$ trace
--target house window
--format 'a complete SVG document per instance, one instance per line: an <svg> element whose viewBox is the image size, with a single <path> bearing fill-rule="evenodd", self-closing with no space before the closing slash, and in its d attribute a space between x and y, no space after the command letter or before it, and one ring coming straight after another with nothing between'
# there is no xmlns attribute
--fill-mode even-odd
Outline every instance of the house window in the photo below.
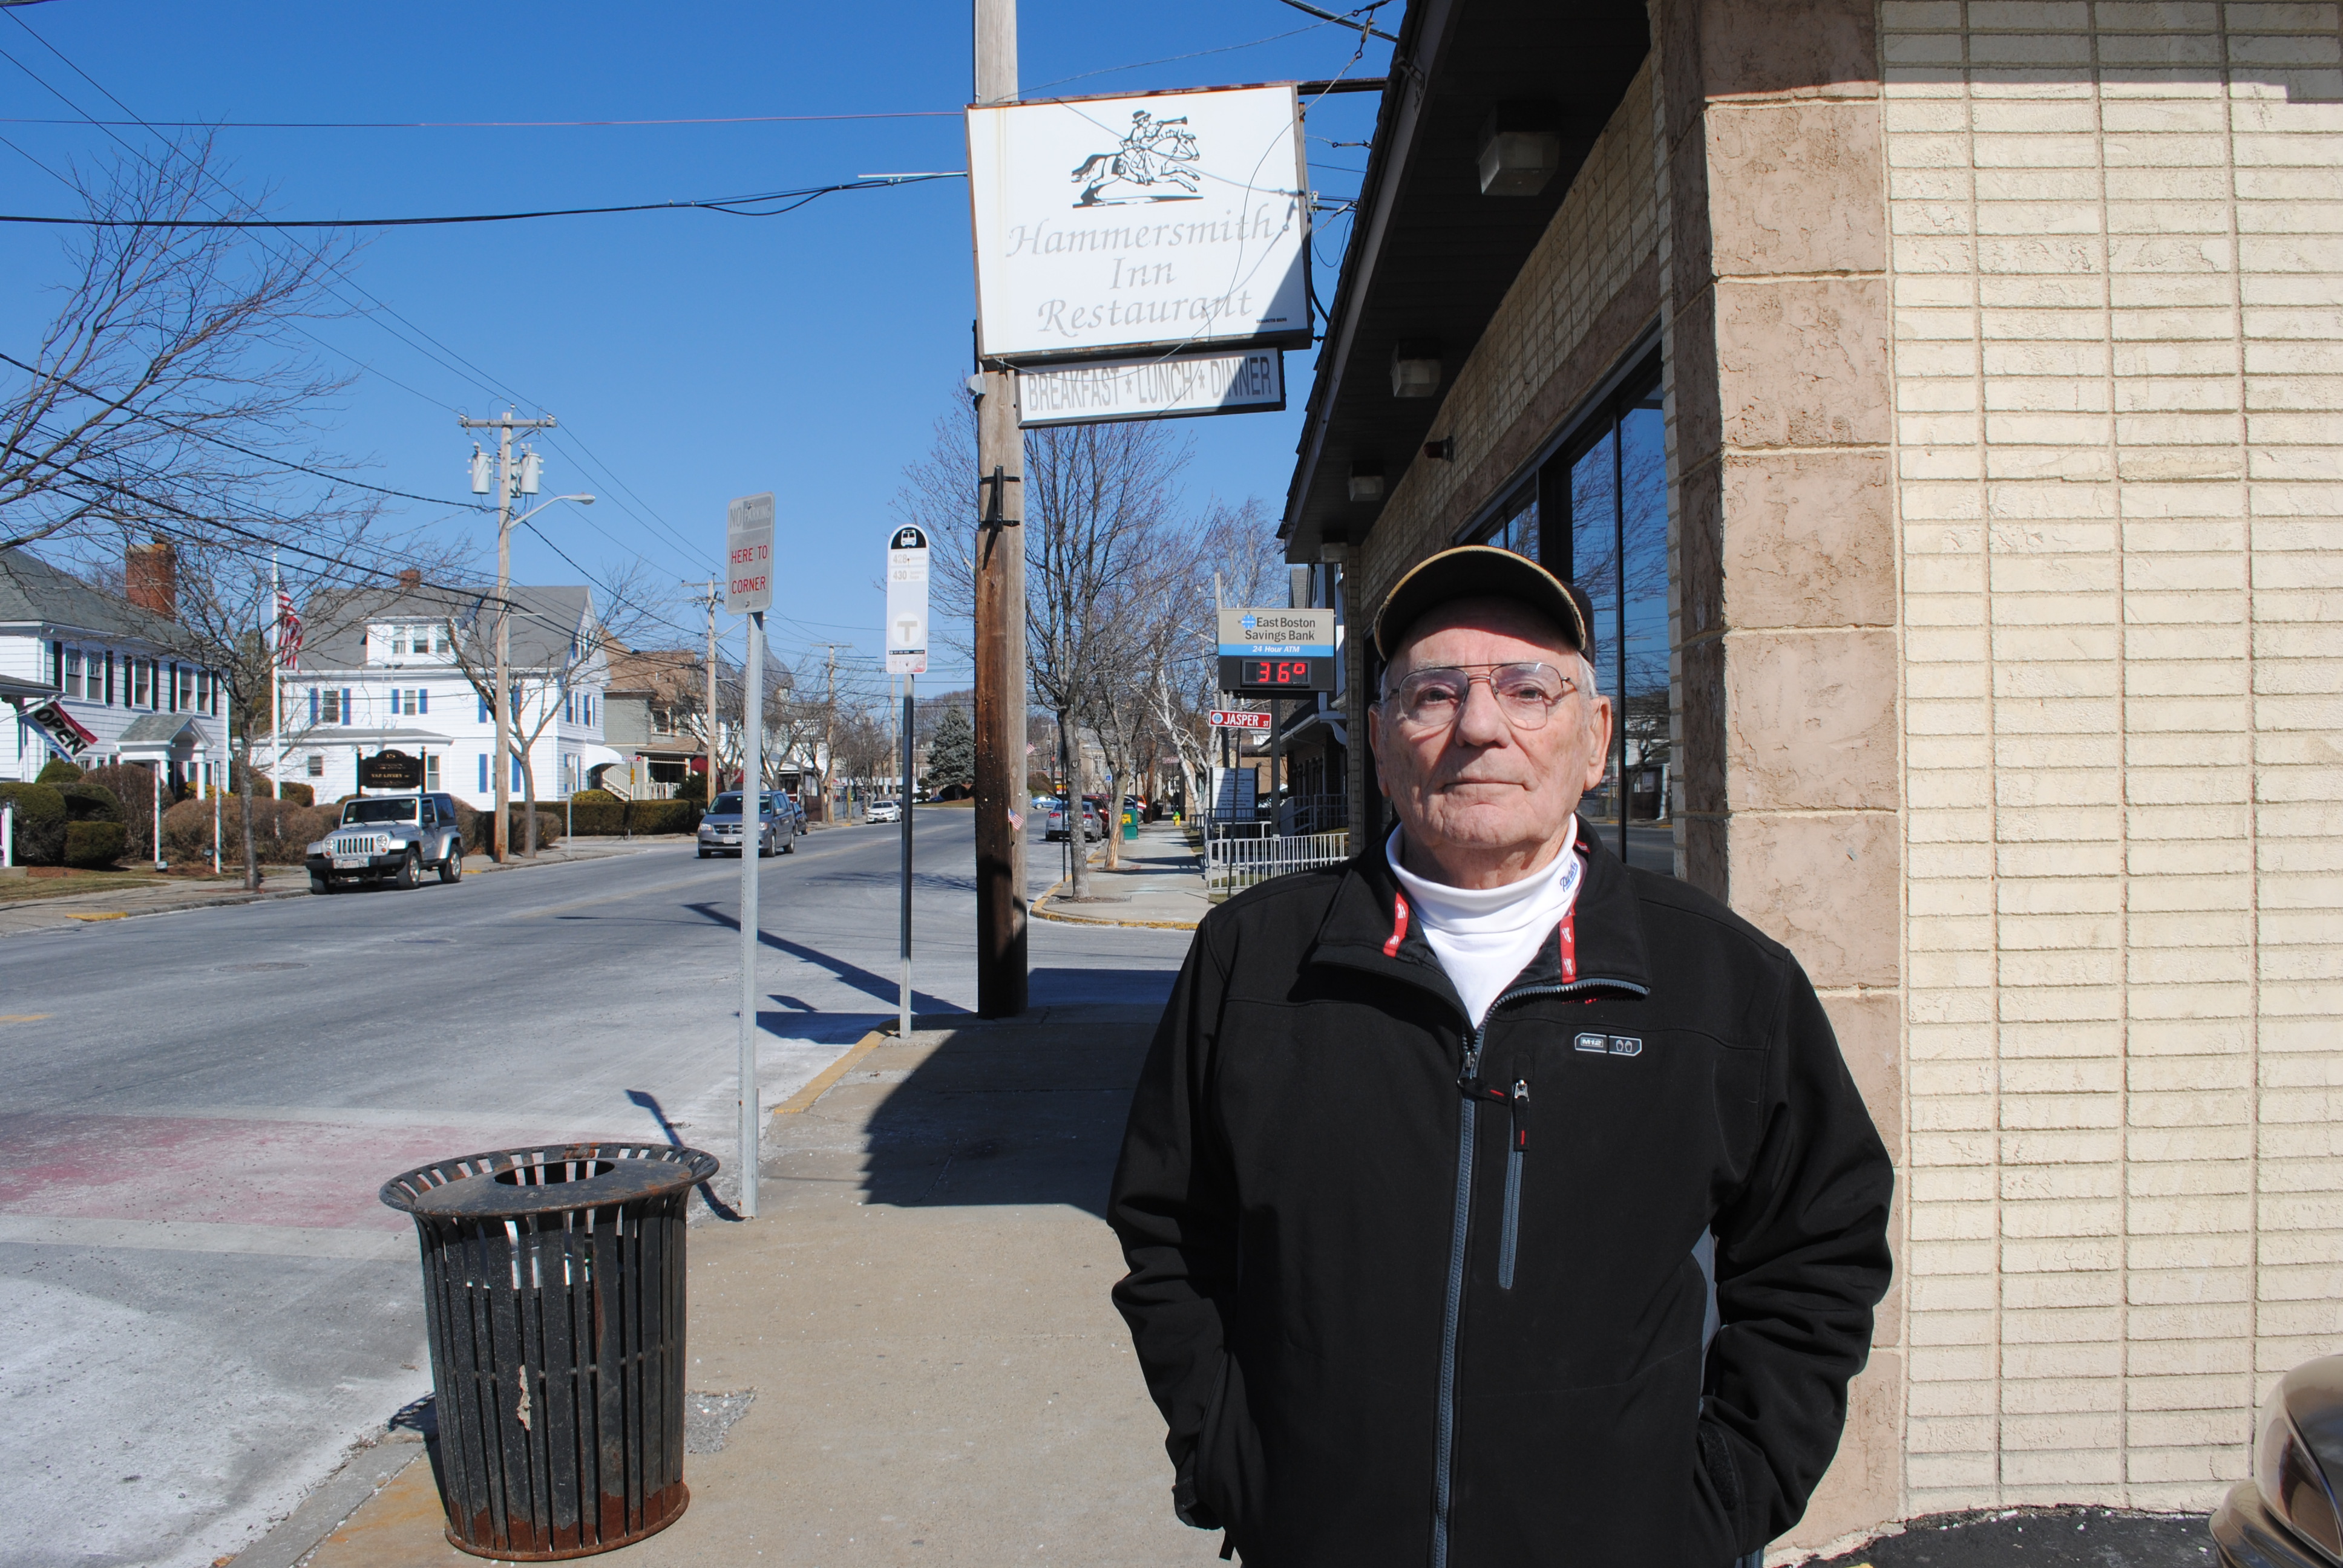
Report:
<svg viewBox="0 0 2343 1568"><path fill-rule="evenodd" d="M63 651L63 678L60 682L65 697L71 699L84 699L85 695L84 654L79 648L68 648Z"/></svg>
<svg viewBox="0 0 2343 1568"><path fill-rule="evenodd" d="M348 689L317 689L312 690L312 724L342 725L352 721Z"/></svg>
<svg viewBox="0 0 2343 1568"><path fill-rule="evenodd" d="M209 671L199 669L196 675L196 706L198 712L207 713L211 711L212 681Z"/></svg>
<svg viewBox="0 0 2343 1568"><path fill-rule="evenodd" d="M576 722L576 713L577 700L574 694L565 693L564 701L563 719L566 724Z"/></svg>
<svg viewBox="0 0 2343 1568"><path fill-rule="evenodd" d="M139 658L130 660L131 706L135 708L150 708L154 707L153 691L154 660Z"/></svg>
<svg viewBox="0 0 2343 1568"><path fill-rule="evenodd" d="M439 757L427 755L425 759L425 787L427 790L436 791L441 789L441 760Z"/></svg>
<svg viewBox="0 0 2343 1568"><path fill-rule="evenodd" d="M325 771L325 759L322 755L313 754L307 759L307 772L308 777L315 779L322 779Z"/></svg>

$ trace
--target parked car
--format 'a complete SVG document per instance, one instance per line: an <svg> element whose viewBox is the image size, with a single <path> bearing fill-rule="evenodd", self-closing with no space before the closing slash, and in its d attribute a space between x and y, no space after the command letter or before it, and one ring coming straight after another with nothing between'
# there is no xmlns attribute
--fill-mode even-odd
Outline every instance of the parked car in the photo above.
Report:
<svg viewBox="0 0 2343 1568"><path fill-rule="evenodd" d="M324 839L307 846L306 859L312 893L329 893L341 884L388 882L402 889L413 887L426 869L435 869L443 883L454 883L462 878L464 845L452 796L420 792L413 795L364 797L346 801L339 825Z"/></svg>
<svg viewBox="0 0 2343 1568"><path fill-rule="evenodd" d="M2285 1375L2262 1409L2250 1479L2236 1485L2208 1523L2222 1568L2330 1568L2343 1558L2343 1523L2336 1500L2343 1486L2343 1356L2328 1356L2303 1363Z"/></svg>
<svg viewBox="0 0 2343 1568"><path fill-rule="evenodd" d="M743 852L743 809L740 791L719 792L697 830L698 858L706 859L719 853L738 856ZM803 811L784 791L773 790L762 793L756 852L759 858L794 851L794 839L807 831Z"/></svg>
<svg viewBox="0 0 2343 1568"><path fill-rule="evenodd" d="M1067 807L1063 801L1052 801L1049 803L1045 822L1045 842L1068 838ZM1085 799L1081 806L1081 829L1085 842L1096 840L1102 833L1097 805L1091 799Z"/></svg>
<svg viewBox="0 0 2343 1568"><path fill-rule="evenodd" d="M866 819L872 824L900 823L902 809L900 802L890 798L870 801Z"/></svg>

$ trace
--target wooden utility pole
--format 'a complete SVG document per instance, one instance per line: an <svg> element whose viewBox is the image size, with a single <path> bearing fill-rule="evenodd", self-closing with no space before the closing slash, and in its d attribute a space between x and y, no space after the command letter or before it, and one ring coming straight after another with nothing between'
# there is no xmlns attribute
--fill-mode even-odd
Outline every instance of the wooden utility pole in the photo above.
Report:
<svg viewBox="0 0 2343 1568"><path fill-rule="evenodd" d="M719 692L717 653L716 611L719 599L720 580L709 578L704 585L708 621L706 663L707 688L706 781L704 809L712 809L714 798L719 788L718 739ZM687 582L682 586L701 587L699 583Z"/></svg>
<svg viewBox="0 0 2343 1568"><path fill-rule="evenodd" d="M493 770L496 809L493 837L493 858L501 865L509 856L508 841L513 714L509 689L510 540L513 486L512 434L515 429L533 430L556 427L555 418L518 419L509 408L505 416L485 420L458 417L463 428L496 428L498 432L497 494L498 525L498 612L494 678L495 762ZM532 821L530 841L533 847L535 829Z"/></svg>
<svg viewBox="0 0 2343 1568"><path fill-rule="evenodd" d="M819 758L821 784L821 820L826 824L834 820L831 804L832 793L832 747L834 743L836 655L840 643L820 644L827 652L825 706L823 735Z"/></svg>
<svg viewBox="0 0 2343 1568"><path fill-rule="evenodd" d="M978 501L980 517L974 615L976 765L975 822L978 892L978 1012L984 1018L1011 1017L1025 1010L1028 997L1027 916L1024 816L1027 809L1026 648L1021 437L1015 372L1004 366L983 365L979 406ZM1018 99L1016 0L974 0L974 99L979 106L1010 103Z"/></svg>

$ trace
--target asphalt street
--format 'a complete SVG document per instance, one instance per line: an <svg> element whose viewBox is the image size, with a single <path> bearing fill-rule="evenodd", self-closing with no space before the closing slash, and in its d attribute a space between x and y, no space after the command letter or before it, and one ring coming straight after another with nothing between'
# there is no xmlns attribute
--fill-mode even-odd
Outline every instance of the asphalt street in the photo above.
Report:
<svg viewBox="0 0 2343 1568"><path fill-rule="evenodd" d="M369 1432L428 1389L417 1268L408 1223L376 1201L386 1177L432 1158L562 1137L678 1138L727 1161L716 1201L734 1196L739 866L665 845L624 858L469 878L461 884L310 897L85 926L0 940L0 1473L13 1477L0 1565L207 1564L250 1543ZM778 1105L896 1008L897 829L881 826L820 831L760 868L760 1100ZM971 1010L975 1002L971 814L939 808L918 813L916 1007L923 1015ZM1033 1003L1160 999L1186 947L1187 933L1035 923L1031 935ZM1056 877L1056 856L1034 847L1035 891Z"/></svg>

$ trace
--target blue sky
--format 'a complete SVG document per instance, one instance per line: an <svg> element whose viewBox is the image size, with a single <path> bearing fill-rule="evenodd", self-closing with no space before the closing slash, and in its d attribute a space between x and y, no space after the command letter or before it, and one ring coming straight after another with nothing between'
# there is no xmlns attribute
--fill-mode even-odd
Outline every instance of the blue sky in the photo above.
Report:
<svg viewBox="0 0 2343 1568"><path fill-rule="evenodd" d="M677 212L376 232L351 275L363 314L317 327L326 367L359 373L320 445L369 461L374 483L462 500L470 442L454 415L550 411L564 427L546 447L548 491L592 490L599 505L548 511L538 523L594 575L633 555L677 579L710 571L728 497L777 491L783 559L773 638L787 657L835 639L858 668L878 649L880 557L902 465L923 451L969 367L972 297L964 181L827 196L791 216L760 219ZM192 6L142 0L53 0L0 14L1 126L0 196L11 213L66 213L72 197L45 171L122 150L76 115L126 118L75 65L146 121L527 121L948 112L918 117L656 127L222 130L236 177L280 217L407 216L664 200L814 185L869 173L960 169L970 68L968 1L890 5ZM1028 97L1383 73L1388 45L1351 64L1359 36L1269 0L1194 0L1179 6L1029 0L1021 7L1021 86ZM1195 443L1190 496L1259 497L1272 516L1282 506L1312 357L1289 354L1290 411L1182 422ZM0 337L12 353L32 347L60 263L55 231L0 225ZM1310 115L1314 184L1324 197L1348 196L1358 184L1369 136L1375 95L1329 97ZM573 582L579 574L524 532L514 545L521 580ZM1346 221L1321 229L1317 291L1326 298L1349 231ZM466 518L450 524L492 561L493 529ZM149 133L126 126L114 134L150 149ZM939 685L966 678L940 663Z"/></svg>

